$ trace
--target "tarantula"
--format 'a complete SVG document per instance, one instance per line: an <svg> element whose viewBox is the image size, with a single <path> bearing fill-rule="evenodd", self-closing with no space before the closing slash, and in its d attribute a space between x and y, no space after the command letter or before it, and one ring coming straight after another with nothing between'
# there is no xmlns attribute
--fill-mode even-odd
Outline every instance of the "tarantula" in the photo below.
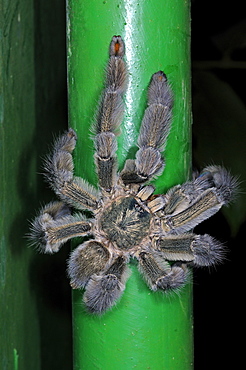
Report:
<svg viewBox="0 0 246 370"><path fill-rule="evenodd" d="M77 138L74 130L70 129L55 142L52 154L45 161L46 178L61 201L50 203L42 209L39 216L33 221L31 229L31 238L43 253L56 253L67 240L75 237L92 236L92 238L79 245L71 254L68 263L68 272L72 288L85 288L83 300L88 311L92 313L101 314L115 304L124 290L128 274L127 264L132 257L138 260L139 269L151 290L170 291L181 287L188 281L188 265L201 266L208 266L221 262L224 255L224 247L209 235L196 235L191 231L195 226L215 213L225 204L229 202L235 190L236 182L225 169L219 166L207 166L198 177L181 185L174 186L164 195L153 195L155 188L147 182L163 172L164 162L161 153L165 147L170 128L173 101L171 89L162 70L152 76L148 91L148 105L143 118L138 139L138 149L135 159L127 159L122 171L118 173L116 156L117 144L115 132L121 121L123 109L122 104L122 96L126 88L127 73L125 63L123 59L125 46L121 36L113 36L109 50L110 57L107 67L105 90L102 97L94 130L95 153L94 157L99 183L99 189L94 188L81 178L74 176L72 153L75 147ZM72 215L71 208L81 211L89 209L93 217L88 218L80 211Z"/></svg>

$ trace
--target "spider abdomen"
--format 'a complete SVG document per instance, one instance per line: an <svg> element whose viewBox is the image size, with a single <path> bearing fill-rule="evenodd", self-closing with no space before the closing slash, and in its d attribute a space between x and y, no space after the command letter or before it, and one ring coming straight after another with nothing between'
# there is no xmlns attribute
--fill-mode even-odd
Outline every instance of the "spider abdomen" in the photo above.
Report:
<svg viewBox="0 0 246 370"><path fill-rule="evenodd" d="M148 235L152 216L134 197L123 197L115 200L104 211L99 221L100 227L110 241L117 245L118 249L129 250L139 245L144 238Z"/></svg>

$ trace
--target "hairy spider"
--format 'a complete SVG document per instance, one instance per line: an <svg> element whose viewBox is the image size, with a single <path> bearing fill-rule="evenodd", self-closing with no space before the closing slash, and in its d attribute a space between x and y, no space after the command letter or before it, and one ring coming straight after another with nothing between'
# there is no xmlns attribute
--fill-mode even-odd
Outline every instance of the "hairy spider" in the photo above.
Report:
<svg viewBox="0 0 246 370"><path fill-rule="evenodd" d="M77 138L74 130L70 129L55 142L52 154L45 161L46 178L61 201L50 203L42 209L38 217L33 221L31 229L31 238L43 253L55 253L68 240L75 237L92 236L93 238L80 245L72 252L68 262L68 271L72 288L85 288L83 300L89 312L99 314L110 308L119 298L124 290L128 272L127 264L132 257L138 260L139 269L151 290L165 291L178 289L187 282L188 272L188 265L201 266L208 266L221 262L224 255L223 246L209 235L196 235L191 230L198 224L214 214L231 199L236 187L236 180L221 166L207 166L198 177L181 185L174 186L164 195L153 195L155 188L147 182L163 172L164 162L161 153L165 147L170 128L172 106L173 102L171 89L162 70L152 76L148 92L148 105L143 118L138 139L138 149L135 159L127 159L123 170L118 174L116 153L117 145L115 132L121 121L123 111L122 96L126 88L127 73L124 59L124 42L120 36L113 36L110 46L110 58L107 66L106 85L101 101L95 126L95 153L94 157L99 183L99 189L94 188L81 178L74 176L72 153L75 147ZM81 212L71 214L71 208L81 211L90 210L93 216L89 219Z"/></svg>

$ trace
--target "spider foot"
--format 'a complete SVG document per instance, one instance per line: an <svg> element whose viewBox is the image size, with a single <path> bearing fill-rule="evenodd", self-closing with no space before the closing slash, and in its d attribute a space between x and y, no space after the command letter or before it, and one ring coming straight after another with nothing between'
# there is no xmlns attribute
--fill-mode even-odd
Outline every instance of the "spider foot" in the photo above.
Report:
<svg viewBox="0 0 246 370"><path fill-rule="evenodd" d="M113 36L110 45L109 52L110 56L114 56L123 57L125 53L125 46L123 41L120 35L116 36L117 35Z"/></svg>
<svg viewBox="0 0 246 370"><path fill-rule="evenodd" d="M90 279L92 275L96 275L101 273L110 259L110 254L108 250L100 243L93 240L84 243L76 248L71 254L68 264L68 274L70 278L70 284L73 289L84 288Z"/></svg>
<svg viewBox="0 0 246 370"><path fill-rule="evenodd" d="M207 234L203 235L198 235L196 236L191 248L194 254L194 262L193 260L194 265L201 266L207 266L214 265L220 263L224 260L226 251L225 248L222 243L221 243Z"/></svg>
<svg viewBox="0 0 246 370"><path fill-rule="evenodd" d="M154 291L159 290L172 290L177 289L183 286L187 282L188 274L188 270L185 264L175 264L171 267L167 261L166 261L158 255L147 252L141 252L139 255L139 270L143 275L150 289Z"/></svg>
<svg viewBox="0 0 246 370"><path fill-rule="evenodd" d="M61 202L52 202L42 209L39 216L34 220L31 226L31 231L29 238L33 244L36 244L41 252L48 253L54 253L58 252L62 244L74 237L87 235L91 229L91 223L85 219L84 215L80 213L72 215L68 206Z"/></svg>
<svg viewBox="0 0 246 370"><path fill-rule="evenodd" d="M174 265L173 265L168 273L157 279L156 284L156 288L167 291L165 290L176 290L182 287L187 282L188 272L188 271L184 264L180 265L182 266Z"/></svg>
<svg viewBox="0 0 246 370"><path fill-rule="evenodd" d="M118 257L105 273L98 275L93 275L90 280L87 286L83 299L88 311L95 314L101 314L114 305L119 298L122 294L125 288L125 284L127 273L124 257Z"/></svg>
<svg viewBox="0 0 246 370"><path fill-rule="evenodd" d="M30 233L28 236L31 244L36 245L40 252L47 253L53 253L58 251L60 244L58 245L50 243L47 231L48 231L50 227L54 226L54 222L59 219L71 214L70 209L62 202L51 202L44 207L40 212L39 216L37 216L31 224Z"/></svg>
<svg viewBox="0 0 246 370"><path fill-rule="evenodd" d="M214 166L208 166L204 169L200 175L195 181L199 183L205 183L209 184L210 182L210 187L214 186L217 190L218 194L221 198L221 203L226 204L230 202L233 198L237 192L238 187L238 183L237 178L233 177L224 167L218 166L212 165Z"/></svg>
<svg viewBox="0 0 246 370"><path fill-rule="evenodd" d="M46 158L44 166L45 171L45 175L52 188L56 191L62 186L64 182L72 181L73 175L73 167L74 169L73 161L71 153L72 153L74 149L76 144L77 138L76 134L74 130L70 128L69 130L62 135L55 141L53 150L51 154Z"/></svg>

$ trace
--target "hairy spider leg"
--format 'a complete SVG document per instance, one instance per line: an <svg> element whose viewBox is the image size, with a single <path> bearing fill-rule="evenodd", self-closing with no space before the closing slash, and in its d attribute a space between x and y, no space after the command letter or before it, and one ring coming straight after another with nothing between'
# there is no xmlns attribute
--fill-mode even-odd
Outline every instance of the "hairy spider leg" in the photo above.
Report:
<svg viewBox="0 0 246 370"><path fill-rule="evenodd" d="M112 259L112 257L108 249L101 243L97 241L93 240L89 240L78 246L71 254L68 263L68 274L70 278L70 282L71 286L75 289L84 288L87 284L92 276L96 274L101 274L110 263Z"/></svg>
<svg viewBox="0 0 246 370"><path fill-rule="evenodd" d="M185 264L179 263L173 264L172 266L160 256L156 253L144 251L139 253L138 259L139 263L138 266L139 270L142 274L150 289L154 291L158 290L162 290L166 291L181 288L187 281L189 274L189 272Z"/></svg>
<svg viewBox="0 0 246 370"><path fill-rule="evenodd" d="M179 234L184 233L192 229L200 223L218 212L223 205L228 204L237 190L237 180L228 173L223 167L217 166L209 166L204 169L200 175L195 180L170 189L166 196L167 203L160 215L162 219L162 225L163 229L166 234Z"/></svg>
<svg viewBox="0 0 246 370"><path fill-rule="evenodd" d="M95 136L95 149L96 151L94 156L99 182L99 186L106 191L109 192L116 183L117 163L116 153L117 147L115 132L121 123L123 116L123 105L122 96L126 88L127 72L125 63L123 59L125 51L123 39L119 36L114 36L112 39L109 50L110 56L106 70L106 77L105 88L101 100L97 117L97 120L94 126Z"/></svg>
<svg viewBox="0 0 246 370"><path fill-rule="evenodd" d="M126 265L126 258L122 256L118 256L114 261L108 269L100 274L96 274L92 276L87 285L85 293L83 299L85 304L88 311L95 314L100 314L114 305L118 300L121 296L125 288L125 283L129 274L129 271Z"/></svg>
<svg viewBox="0 0 246 370"><path fill-rule="evenodd" d="M67 204L79 210L95 210L98 205L98 191L93 186L89 184L83 179L79 177L75 177L73 174L74 167L72 153L75 147L77 138L75 131L71 128L55 141L52 153L45 159L45 175L47 180L59 198Z"/></svg>
<svg viewBox="0 0 246 370"><path fill-rule="evenodd" d="M64 243L70 239L75 237L89 235L91 228L91 224L90 220L86 219L84 215L80 214L71 215L70 210L63 202L51 202L41 209L39 216L36 217L31 226L31 231L29 237L32 242L36 244L41 252L48 253L56 253Z"/></svg>
<svg viewBox="0 0 246 370"><path fill-rule="evenodd" d="M125 184L130 183L144 183L162 172L164 168L164 161L161 155L161 153L165 148L168 135L170 130L171 120L171 111L173 103L172 93L165 74L161 70L152 76L148 91L148 106L145 111L141 125L138 140L138 144L139 150L137 151L135 160L127 160L124 168L121 174L121 178Z"/></svg>
<svg viewBox="0 0 246 370"><path fill-rule="evenodd" d="M172 235L158 238L154 243L153 248L159 253L161 257L169 261L181 261L187 263L191 263L196 266L209 266L221 263L224 258L225 254L225 249L223 245L218 241L207 234L203 235L198 235L191 233L179 235Z"/></svg>

